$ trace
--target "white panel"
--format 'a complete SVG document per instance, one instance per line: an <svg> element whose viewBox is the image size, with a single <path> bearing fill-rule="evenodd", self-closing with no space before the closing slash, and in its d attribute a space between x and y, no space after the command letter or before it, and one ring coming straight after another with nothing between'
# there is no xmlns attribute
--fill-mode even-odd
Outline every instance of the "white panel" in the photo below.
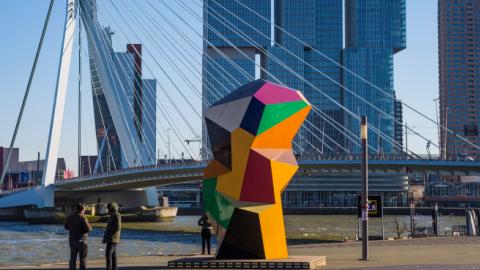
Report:
<svg viewBox="0 0 480 270"><path fill-rule="evenodd" d="M43 186L48 186L54 183L55 179L56 168L60 141L64 114L65 100L67 91L69 74L74 42L76 20L75 15L75 0L67 0L66 11L66 16L62 49L60 59L60 63L57 78L57 82L50 127L45 166L42 181Z"/></svg>

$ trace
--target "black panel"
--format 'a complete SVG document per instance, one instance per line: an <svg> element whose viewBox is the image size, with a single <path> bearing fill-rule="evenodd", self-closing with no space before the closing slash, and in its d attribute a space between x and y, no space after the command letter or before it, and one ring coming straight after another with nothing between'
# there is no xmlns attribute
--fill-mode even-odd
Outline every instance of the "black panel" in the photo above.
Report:
<svg viewBox="0 0 480 270"><path fill-rule="evenodd" d="M265 259L265 255L264 250L260 222L258 214L251 212L235 208L229 226L219 249L218 250L216 258L219 259Z"/></svg>
<svg viewBox="0 0 480 270"><path fill-rule="evenodd" d="M214 159L218 161L226 167L231 169L231 134L226 130L209 119L205 118L206 125L211 147L214 157Z"/></svg>

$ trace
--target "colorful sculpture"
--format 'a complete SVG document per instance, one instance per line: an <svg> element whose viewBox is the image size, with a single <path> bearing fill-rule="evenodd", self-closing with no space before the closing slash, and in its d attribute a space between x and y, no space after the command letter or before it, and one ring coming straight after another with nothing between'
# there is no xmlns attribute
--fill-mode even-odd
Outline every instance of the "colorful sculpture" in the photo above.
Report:
<svg viewBox="0 0 480 270"><path fill-rule="evenodd" d="M203 182L203 195L205 208L217 236L217 259L276 259L288 257L281 200L281 195L298 168L292 149L292 140L312 107L300 92L262 80L257 80L239 88L210 107L204 114L209 138L214 158L205 170L205 178Z"/></svg>

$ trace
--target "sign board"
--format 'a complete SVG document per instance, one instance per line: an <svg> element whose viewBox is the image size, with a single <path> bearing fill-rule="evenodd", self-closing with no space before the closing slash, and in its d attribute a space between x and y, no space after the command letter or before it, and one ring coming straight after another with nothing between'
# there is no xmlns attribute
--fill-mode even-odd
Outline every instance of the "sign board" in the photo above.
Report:
<svg viewBox="0 0 480 270"><path fill-rule="evenodd" d="M20 181L21 183L25 183L29 181L30 179L30 173L27 171L23 171L21 172L20 173Z"/></svg>
<svg viewBox="0 0 480 270"><path fill-rule="evenodd" d="M383 215L383 210L382 197L377 195L378 196L371 196L373 195L369 196L368 205L368 217L382 217ZM360 194L357 198L358 204L358 217L360 218L362 217L362 213L361 202L362 197Z"/></svg>

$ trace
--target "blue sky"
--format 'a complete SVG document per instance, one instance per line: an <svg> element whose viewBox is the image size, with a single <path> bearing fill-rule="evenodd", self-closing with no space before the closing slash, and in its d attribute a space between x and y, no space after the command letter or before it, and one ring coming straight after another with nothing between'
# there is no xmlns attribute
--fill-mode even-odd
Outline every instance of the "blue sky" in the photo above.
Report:
<svg viewBox="0 0 480 270"><path fill-rule="evenodd" d="M15 122L18 113L49 2L48 0L18 0L14 1L0 1L0 42L0 145L5 146L9 145ZM395 55L395 87L398 98L435 119L435 109L433 99L438 96L437 31L437 0L407 0L407 49ZM21 148L21 160L36 159L36 152L40 151L43 159L45 152L61 43L64 18L64 1L56 1L43 49L16 145ZM166 81L149 54L156 55L155 44L132 24L131 29L122 22L122 18L115 14L115 9L109 6L109 1L99 1L100 8L110 7L108 13L104 8L99 17L104 23L110 25L116 33L113 41L115 50L124 50L125 42L140 42L151 51L143 53L146 63L150 70L144 69L146 77L152 77L153 73L157 79ZM77 118L77 56L75 51L70 80L70 88L67 101L60 155L66 157L68 166L76 170ZM84 93L81 101L85 104L83 119L92 119L92 106L90 90L90 81L85 48L82 52ZM436 142L436 129L433 124L422 119L405 109L404 114L405 121ZM84 121L82 128L83 146L83 154L94 154L95 150L93 121ZM185 113L193 118L193 113L171 85L167 89ZM166 15L191 37L200 50L202 40L181 23L170 15ZM421 153L425 152L425 142L415 139L412 134L409 138L409 145L415 151ZM192 17L185 14L188 23L201 32L201 24ZM200 101L192 92L186 92L187 98L194 101L196 110L200 110ZM185 127L181 127L187 140L195 136ZM180 143L174 141L173 134L169 134L175 147L180 149ZM196 121L194 128L200 132L200 121ZM163 59L157 57L158 64L166 65ZM200 15L199 7L190 5ZM177 6L176 11L187 13ZM192 146L193 151L198 151L198 146ZM162 155L166 153L166 149L160 149ZM196 55L197 51L191 50L192 55ZM164 135L159 141L168 139ZM118 30L119 26L123 29L124 33ZM126 4L130 1L119 1Z"/></svg>

